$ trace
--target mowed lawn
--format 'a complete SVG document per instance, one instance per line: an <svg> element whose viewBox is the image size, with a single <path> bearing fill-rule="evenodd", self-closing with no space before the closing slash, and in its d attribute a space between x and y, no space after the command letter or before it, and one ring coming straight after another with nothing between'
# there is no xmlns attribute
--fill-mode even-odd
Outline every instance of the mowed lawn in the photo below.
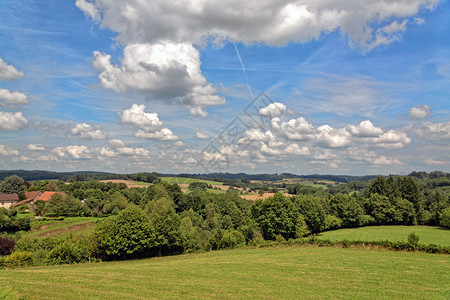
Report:
<svg viewBox="0 0 450 300"><path fill-rule="evenodd" d="M319 233L317 238L335 241L350 240L375 241L387 240L394 241L400 241L407 242L408 235L414 232L415 234L419 236L419 244L434 244L442 246L450 246L450 230L444 228L424 226L371 226L367 227L353 228L342 229Z"/></svg>
<svg viewBox="0 0 450 300"><path fill-rule="evenodd" d="M229 299L277 299L281 298L298 299L450 299L450 256L417 252L400 252L370 249L322 247L308 246L283 246L254 249L239 249L141 260L87 264L28 268L0 271L0 285L3 289L11 288L21 296L25 296L31 299L153 299L157 298L186 299L210 298Z"/></svg>

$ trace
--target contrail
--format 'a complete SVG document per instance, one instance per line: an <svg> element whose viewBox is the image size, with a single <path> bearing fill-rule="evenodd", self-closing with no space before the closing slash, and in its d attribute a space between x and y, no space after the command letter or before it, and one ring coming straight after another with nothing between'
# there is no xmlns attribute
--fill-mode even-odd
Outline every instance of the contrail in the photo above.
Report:
<svg viewBox="0 0 450 300"><path fill-rule="evenodd" d="M234 41L234 46L239 60L242 67L243 72L246 80L246 84L252 99L254 98L252 91L249 84L248 78L247 76L245 67L242 60L239 52L235 42Z"/></svg>

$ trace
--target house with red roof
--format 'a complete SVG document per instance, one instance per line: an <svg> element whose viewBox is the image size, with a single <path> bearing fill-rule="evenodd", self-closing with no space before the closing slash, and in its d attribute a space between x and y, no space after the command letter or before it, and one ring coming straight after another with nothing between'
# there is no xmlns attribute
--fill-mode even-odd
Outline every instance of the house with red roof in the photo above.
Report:
<svg viewBox="0 0 450 300"><path fill-rule="evenodd" d="M53 195L57 194L66 195L64 194L66 193L62 192L46 191L36 199L36 201L41 200L48 202L51 198Z"/></svg>
<svg viewBox="0 0 450 300"><path fill-rule="evenodd" d="M17 194L0 194L0 207L3 207L7 209L14 204L18 202L19 202L19 198Z"/></svg>
<svg viewBox="0 0 450 300"><path fill-rule="evenodd" d="M25 192L26 199L18 202L12 205L13 207L17 207L23 204L27 204L32 210L32 204L43 194L39 191L32 191L30 192Z"/></svg>

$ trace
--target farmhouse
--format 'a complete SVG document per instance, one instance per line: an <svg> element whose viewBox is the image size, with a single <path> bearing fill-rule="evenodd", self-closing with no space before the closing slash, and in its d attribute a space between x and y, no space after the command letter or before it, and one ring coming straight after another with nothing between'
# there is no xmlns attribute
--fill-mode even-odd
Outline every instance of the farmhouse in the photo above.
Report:
<svg viewBox="0 0 450 300"><path fill-rule="evenodd" d="M36 199L36 201L41 200L46 201L44 202L48 202L51 198L53 195L58 194L65 195L65 193L63 192L56 192L50 191L46 191Z"/></svg>
<svg viewBox="0 0 450 300"><path fill-rule="evenodd" d="M13 207L17 207L23 204L28 204L26 205L32 206L32 204L43 194L39 191L33 191L29 192L25 192L26 199L18 202L12 205Z"/></svg>
<svg viewBox="0 0 450 300"><path fill-rule="evenodd" d="M18 202L19 202L19 198L17 194L0 194L0 207L3 207L7 209L14 204Z"/></svg>

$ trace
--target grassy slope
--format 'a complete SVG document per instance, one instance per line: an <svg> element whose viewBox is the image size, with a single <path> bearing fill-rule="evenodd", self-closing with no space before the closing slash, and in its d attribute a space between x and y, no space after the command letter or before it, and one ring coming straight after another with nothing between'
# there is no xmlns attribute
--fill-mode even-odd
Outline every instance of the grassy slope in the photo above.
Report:
<svg viewBox="0 0 450 300"><path fill-rule="evenodd" d="M131 261L46 267L38 267L0 271L0 280L2 288L12 288L21 296L27 296L32 299L52 298L113 299L173 298L234 298L275 299L279 298L304 299L416 299L448 299L450 295L450 260L448 255L439 255L414 252L399 252L380 250L304 246L280 247L275 248L243 249Z"/></svg>
<svg viewBox="0 0 450 300"><path fill-rule="evenodd" d="M210 185L223 185L223 183L221 182L206 180L192 178L176 177L161 177L161 179L169 183L185 184L189 184L195 182L202 182L206 183Z"/></svg>
<svg viewBox="0 0 450 300"><path fill-rule="evenodd" d="M419 237L419 243L424 244L435 244L443 246L450 246L450 230L436 227L420 226L370 226L368 227L352 228L335 230L333 231L323 232L317 236L322 239L327 239L335 241L340 241L345 239L350 240L377 241L383 240L400 241L406 242L409 234L415 232Z"/></svg>
<svg viewBox="0 0 450 300"><path fill-rule="evenodd" d="M39 237L60 236L71 233L76 234L82 234L88 231L93 229L98 218L92 217L65 217L63 221L52 220L40 221L33 218L31 225L33 230L23 233L23 236L34 237Z"/></svg>

